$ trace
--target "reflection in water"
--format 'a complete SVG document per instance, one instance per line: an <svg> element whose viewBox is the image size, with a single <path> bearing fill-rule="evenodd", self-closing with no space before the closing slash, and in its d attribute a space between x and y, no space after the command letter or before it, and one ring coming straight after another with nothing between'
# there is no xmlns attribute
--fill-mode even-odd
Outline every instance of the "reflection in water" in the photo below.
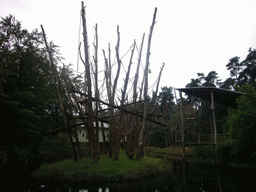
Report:
<svg viewBox="0 0 256 192"><path fill-rule="evenodd" d="M103 188L105 189L99 188L97 192L109 192L109 188ZM88 190L82 189L80 190L78 191L80 192L90 192ZM72 191L71 188L70 191Z"/></svg>
<svg viewBox="0 0 256 192"><path fill-rule="evenodd" d="M256 174L254 169L240 169L225 165L214 164L198 163L194 163L186 162L175 160L170 160L173 166L173 168L171 172L167 174L163 174L150 178L132 182L104 183L77 183L73 184L61 183L52 182L42 188L43 187L35 187L30 189L29 191L57 191L80 192L130 192L134 191L157 192L166 192L164 191L179 192L185 191L192 192L197 192L235 191L249 191L256 183L255 179Z"/></svg>

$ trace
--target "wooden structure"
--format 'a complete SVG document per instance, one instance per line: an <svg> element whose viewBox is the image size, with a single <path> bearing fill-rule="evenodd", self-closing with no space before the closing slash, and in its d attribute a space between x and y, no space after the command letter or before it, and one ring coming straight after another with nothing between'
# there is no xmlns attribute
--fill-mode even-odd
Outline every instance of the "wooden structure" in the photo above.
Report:
<svg viewBox="0 0 256 192"><path fill-rule="evenodd" d="M214 103L217 102L221 104L226 105L230 107L236 108L237 106L236 100L242 95L246 93L234 91L219 88L213 87L190 87L188 88L181 88L175 89L179 91L181 100L181 120L182 136L183 156L184 159L185 155L185 150L184 131L183 122L182 101L182 92L186 93L186 94L194 96L205 100L210 102L211 104L211 114L213 122L213 126L214 132L213 131L214 142L214 146L217 146L217 133L215 115L215 108Z"/></svg>
<svg viewBox="0 0 256 192"><path fill-rule="evenodd" d="M135 40L134 42L131 55L130 60L126 74L123 88L121 90L121 99L116 96L117 88L122 62L119 51L120 43L120 37L119 26L117 26L117 44L115 47L115 56L117 63L117 71L115 75L112 72L113 65L111 61L111 51L109 43L109 53L107 58L103 49L103 53L105 66L105 80L106 90L108 97L108 101L100 99L98 80L98 38L97 23L95 27L95 42L93 43L94 53L93 60L90 61L88 34L86 23L85 10L84 2L82 2L81 16L83 35L83 46L84 56L82 56L80 42L79 49L79 55L81 60L85 67L84 80L82 87L77 86L76 82L71 82L68 72L64 74L64 81L62 81L57 69L57 64L52 58L52 53L48 45L44 31L42 26L43 35L50 59L52 68L54 72L55 82L57 86L59 98L59 102L66 126L44 132L47 134L67 130L72 152L73 160L77 160L76 150L80 153L79 140L79 135L76 130L78 126L84 127L83 133L81 129L81 133L85 135L85 130L88 138L91 157L94 164L98 163L99 157L99 141L101 134L103 139L103 144L106 140L106 136L104 132L103 124L108 123L109 127L108 131L109 135L109 157L115 156L115 160L118 160L119 150L121 142L128 138L127 152L135 152L135 148L138 147L137 159L144 157L145 136L148 130L147 122L151 122L166 127L167 125L152 119L151 110L151 105L155 104L157 90L154 96L153 102L149 103L148 88L148 77L150 61L150 53L151 42L154 26L156 22L156 18L157 8L155 8L149 34L146 58L146 63L140 91L140 97L138 98L137 88L144 38L144 33L143 35L136 72L133 85L134 89L133 102L128 102L128 95L127 90L129 90L128 84L130 77L130 70L132 63L136 45ZM135 104L143 101L144 109L138 105ZM162 66L158 81L158 86L163 68ZM81 119L80 123L75 122L76 119ZM144 91L144 100L141 98ZM117 97L120 102L114 101ZM73 144L75 139L77 146ZM131 105L130 110L126 109ZM78 154L78 159L82 156ZM92 75L96 81L93 81ZM113 75L116 77L112 79Z"/></svg>

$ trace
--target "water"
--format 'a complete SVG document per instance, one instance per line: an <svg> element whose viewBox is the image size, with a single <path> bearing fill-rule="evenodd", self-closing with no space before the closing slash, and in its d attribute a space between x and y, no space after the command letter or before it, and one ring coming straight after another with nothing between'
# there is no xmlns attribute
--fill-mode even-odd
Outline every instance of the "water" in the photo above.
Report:
<svg viewBox="0 0 256 192"><path fill-rule="evenodd" d="M255 169L247 168L237 168L226 165L199 163L191 163L174 160L170 160L174 168L168 173L155 176L147 179L143 179L131 182L100 183L63 183L50 181L47 183L41 183L31 178L23 178L19 177L17 186L20 191L49 191L85 192L129 192L136 191L159 192L169 191L174 192L180 192L184 191L193 192L216 192L220 191L224 192L231 191L251 191L256 185L256 174ZM1 183L1 187L3 187L5 183Z"/></svg>

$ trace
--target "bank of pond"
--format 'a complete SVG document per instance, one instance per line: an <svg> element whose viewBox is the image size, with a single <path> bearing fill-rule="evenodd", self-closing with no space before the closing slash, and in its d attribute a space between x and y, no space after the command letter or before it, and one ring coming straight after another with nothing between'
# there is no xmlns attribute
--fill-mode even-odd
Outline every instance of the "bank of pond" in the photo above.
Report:
<svg viewBox="0 0 256 192"><path fill-rule="evenodd" d="M108 155L101 155L98 164L92 164L91 158L86 157L76 162L67 159L63 161L50 164L41 165L39 169L31 175L30 174L25 177L17 174L16 179L12 178L13 179L10 187L18 187L19 191L106 191L150 191L154 192L167 191L220 191L251 191L256 185L256 174L255 167L246 164L232 165L208 160L203 160L203 157L199 158L194 158L195 153L190 148L186 148L186 162L182 160L182 149L178 148L148 148L145 157L139 161L135 159L132 160L127 157L124 151L120 151L119 162L109 158ZM1 186L5 186L8 182L2 180Z"/></svg>
<svg viewBox="0 0 256 192"><path fill-rule="evenodd" d="M60 181L52 179L45 181L31 179L28 186L28 182L24 180L23 183L18 185L18 191L52 191L87 192L100 192L104 191L119 192L143 191L150 192L160 192L167 191L180 192L184 191L193 192L199 192L206 191L204 192L229 191L252 191L255 187L255 177L256 179L255 169L234 167L227 165L223 165L211 163L201 163L185 162L178 160L168 160L168 164L172 167L169 171L134 180L135 181L126 181L122 180L116 181L102 181L98 182L92 181L82 181L78 182L70 181Z"/></svg>
<svg viewBox="0 0 256 192"><path fill-rule="evenodd" d="M92 161L90 157L85 157L75 162L75 161L69 159L64 161L51 164L47 164L43 165L33 174L35 178L43 180L68 181L75 182L87 181L86 182L96 182L127 181L136 180L138 179L155 175L165 172L171 169L170 164L164 159L158 158L154 158L146 156L140 160L133 160L129 159L125 153L125 151L121 150L119 156L119 160L116 162L113 158L109 158L108 155L101 155L98 164L92 164Z"/></svg>

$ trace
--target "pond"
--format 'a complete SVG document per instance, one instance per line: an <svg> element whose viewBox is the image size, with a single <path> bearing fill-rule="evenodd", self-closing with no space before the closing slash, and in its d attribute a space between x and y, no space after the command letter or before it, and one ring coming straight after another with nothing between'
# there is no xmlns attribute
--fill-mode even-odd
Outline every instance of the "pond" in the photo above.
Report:
<svg viewBox="0 0 256 192"><path fill-rule="evenodd" d="M170 160L170 162L173 166L173 170L168 173L155 176L147 179L143 179L131 182L105 183L60 183L51 181L47 183L40 183L31 178L26 180L25 178L21 179L21 183L16 185L20 191L49 191L86 192L124 192L139 191L158 192L167 191L178 192L187 191L196 192L227 191L251 191L256 185L256 173L255 169L243 167L234 167L227 165L216 164L198 163L185 162L177 160Z"/></svg>

